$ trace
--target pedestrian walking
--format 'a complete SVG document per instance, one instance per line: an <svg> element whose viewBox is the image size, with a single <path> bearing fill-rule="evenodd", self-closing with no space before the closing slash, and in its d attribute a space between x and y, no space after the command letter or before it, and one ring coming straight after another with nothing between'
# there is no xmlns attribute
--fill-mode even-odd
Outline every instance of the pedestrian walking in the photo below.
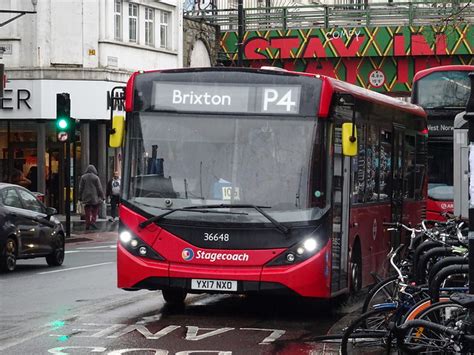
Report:
<svg viewBox="0 0 474 355"><path fill-rule="evenodd" d="M118 221L118 215L117 210L120 200L121 179L118 171L115 171L112 179L108 182L106 190L106 194L107 198L110 198L111 210L111 217L109 221Z"/></svg>
<svg viewBox="0 0 474 355"><path fill-rule="evenodd" d="M11 183L16 184L22 186L26 188L30 188L31 182L24 174L22 170L18 169L14 169L11 175Z"/></svg>
<svg viewBox="0 0 474 355"><path fill-rule="evenodd" d="M99 211L99 208L105 199L104 193L98 174L97 170L94 165L89 165L84 173L81 177L79 185L79 199L83 204L85 212L85 229L88 230L90 229L97 230L96 222Z"/></svg>

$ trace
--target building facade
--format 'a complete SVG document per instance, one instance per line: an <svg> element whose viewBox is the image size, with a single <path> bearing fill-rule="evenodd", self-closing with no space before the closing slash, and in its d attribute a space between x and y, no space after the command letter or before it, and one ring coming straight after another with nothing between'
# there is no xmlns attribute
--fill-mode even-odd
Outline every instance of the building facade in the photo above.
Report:
<svg viewBox="0 0 474 355"><path fill-rule="evenodd" d="M40 0L2 0L0 10L36 10L36 14L27 14L0 27L0 47L4 48L0 63L4 63L7 80L3 98L0 102L0 181L10 181L13 174L19 170L31 180L30 190L45 193L48 204L63 212L65 176L65 145L57 140L54 124L56 113L56 94L64 92L71 94L71 117L76 119L78 130L75 143L71 147L72 162L71 166L72 184L76 187L80 175L90 163L96 165L104 186L113 171L120 167L120 151L107 149L108 123L110 119L110 91L117 86L123 86L132 72L139 70L163 69L181 67L183 60L183 37L182 3L177 0ZM0 25L16 16L11 13L1 13Z"/></svg>

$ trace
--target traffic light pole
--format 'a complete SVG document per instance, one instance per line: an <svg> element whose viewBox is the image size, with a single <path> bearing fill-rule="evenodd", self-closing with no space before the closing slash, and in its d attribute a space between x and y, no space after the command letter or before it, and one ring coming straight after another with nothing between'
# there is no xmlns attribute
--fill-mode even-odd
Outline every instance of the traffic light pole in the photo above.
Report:
<svg viewBox="0 0 474 355"><path fill-rule="evenodd" d="M56 93L56 124L57 140L63 142L63 153L66 149L66 174L64 175L65 179L65 207L66 221L65 232L67 237L70 237L71 219L71 147L71 143L74 139L73 135L74 135L75 124L71 118L70 111L70 105L71 105L69 93Z"/></svg>
<svg viewBox="0 0 474 355"><path fill-rule="evenodd" d="M66 182L65 186L66 190L65 207L66 215L66 227L65 234L66 232L66 237L70 237L71 215L71 200L70 196L71 192L71 176L70 172L71 168L71 154L70 144L69 140L64 143L66 150Z"/></svg>

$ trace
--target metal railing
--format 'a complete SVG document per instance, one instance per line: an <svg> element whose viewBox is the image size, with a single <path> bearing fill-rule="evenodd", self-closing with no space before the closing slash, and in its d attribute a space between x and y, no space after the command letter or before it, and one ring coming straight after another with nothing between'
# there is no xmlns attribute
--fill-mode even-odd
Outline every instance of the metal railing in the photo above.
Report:
<svg viewBox="0 0 474 355"><path fill-rule="evenodd" d="M368 5L360 4L336 5L322 5L244 8L243 21L245 31L258 30L280 30L318 27L319 28L354 27L377 26L410 26L431 25L442 26L451 24L474 23L474 4L469 1L463 1L439 2L402 2L386 4L377 3ZM238 23L237 8L228 9L214 8L216 9L185 11L184 16L195 19L199 19L220 26L220 30L225 32L237 31Z"/></svg>

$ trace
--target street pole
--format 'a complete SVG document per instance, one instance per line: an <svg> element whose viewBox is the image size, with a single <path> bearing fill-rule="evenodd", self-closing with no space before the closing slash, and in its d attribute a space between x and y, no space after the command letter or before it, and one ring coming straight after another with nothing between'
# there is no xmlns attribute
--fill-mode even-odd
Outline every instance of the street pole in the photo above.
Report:
<svg viewBox="0 0 474 355"><path fill-rule="evenodd" d="M70 237L71 214L71 201L70 197L71 187L71 176L70 172L71 168L71 146L70 142L71 138L67 138L69 139L65 142L66 152L66 197L65 201L66 223L66 227L65 234L66 232L66 237Z"/></svg>
<svg viewBox="0 0 474 355"><path fill-rule="evenodd" d="M238 57L238 66L241 67L243 66L243 48L244 26L244 17L243 4L243 0L238 0L238 41L237 45Z"/></svg>
<svg viewBox="0 0 474 355"><path fill-rule="evenodd" d="M469 244L468 243L469 251L469 293L474 295L474 72L469 74L471 85L471 90L469 99L466 108L466 112L464 117L468 122L469 155L468 157L469 165L469 232L468 236Z"/></svg>

